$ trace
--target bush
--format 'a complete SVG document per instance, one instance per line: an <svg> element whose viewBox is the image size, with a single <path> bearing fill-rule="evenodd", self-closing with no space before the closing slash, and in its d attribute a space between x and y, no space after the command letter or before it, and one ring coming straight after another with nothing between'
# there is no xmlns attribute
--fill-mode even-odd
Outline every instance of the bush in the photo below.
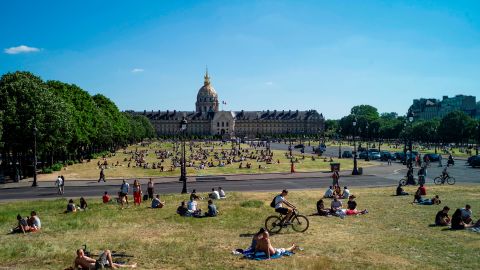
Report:
<svg viewBox="0 0 480 270"><path fill-rule="evenodd" d="M75 162L72 160L67 160L66 163L66 165L70 165L68 166L73 165L74 165Z"/></svg>
<svg viewBox="0 0 480 270"><path fill-rule="evenodd" d="M43 168L41 172L43 174L49 174L53 172L53 170L49 167L45 168Z"/></svg>
<svg viewBox="0 0 480 270"><path fill-rule="evenodd" d="M51 169L54 171L60 171L63 167L64 166L60 163L57 163L53 165L52 164Z"/></svg>
<svg viewBox="0 0 480 270"><path fill-rule="evenodd" d="M247 200L249 201L244 201L240 203L241 208L242 207L251 208L259 208L265 204L261 201L257 200Z"/></svg>

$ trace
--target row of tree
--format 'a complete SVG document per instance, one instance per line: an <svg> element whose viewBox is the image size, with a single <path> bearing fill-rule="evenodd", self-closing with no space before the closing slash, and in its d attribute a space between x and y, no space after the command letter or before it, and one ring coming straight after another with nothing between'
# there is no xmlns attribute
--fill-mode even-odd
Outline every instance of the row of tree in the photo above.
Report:
<svg viewBox="0 0 480 270"><path fill-rule="evenodd" d="M368 105L359 105L352 108L350 114L341 118L340 120L326 120L325 127L326 135L330 137L342 136L343 137L352 136L354 132L353 122L356 118L356 125L355 134L366 139L386 139L391 140L402 139L406 137L414 139L416 141L427 143L462 143L477 142L480 138L479 121L472 118L462 111L454 111L447 114L442 119L422 120L415 120L411 122L404 116L399 116L395 113L385 113L379 114L375 107Z"/></svg>
<svg viewBox="0 0 480 270"><path fill-rule="evenodd" d="M100 94L91 96L88 92L73 84L69 84L58 81L43 81L40 77L28 72L5 73L0 80L0 146L3 160L2 165L18 164L25 176L31 170L34 142L36 138L38 156L43 164L51 165L55 162L69 160L81 160L99 152L116 149L129 143L137 142L143 139L156 136L155 131L149 120L144 116L120 112L116 105L108 98Z"/></svg>

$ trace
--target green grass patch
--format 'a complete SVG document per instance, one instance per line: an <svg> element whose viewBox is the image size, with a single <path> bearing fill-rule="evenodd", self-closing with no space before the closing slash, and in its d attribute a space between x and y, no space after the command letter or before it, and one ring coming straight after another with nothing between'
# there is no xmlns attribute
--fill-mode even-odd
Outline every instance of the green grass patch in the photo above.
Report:
<svg viewBox="0 0 480 270"><path fill-rule="evenodd" d="M107 248L136 256L131 260L138 263L140 269L370 269L480 269L480 234L467 231L449 231L439 227L428 227L433 223L435 214L445 205L450 206L452 215L454 208L462 207L467 203L472 204L474 218L480 217L480 186L476 185L428 186L428 197L438 194L444 203L439 206L411 205L412 196L399 197L393 196L394 188L359 188L350 190L357 196L358 208L369 208L369 214L362 216L350 216L343 219L332 217L309 216L310 228L304 233L297 233L289 229L271 237L274 247L286 247L294 242L305 249L291 257L268 261L247 261L231 254L231 249L248 247L251 239L250 235L262 227L267 216L275 214L269 204L275 192L258 192L228 193L228 199L214 201L221 212L218 217L197 219L180 217L174 212L180 201L188 199L188 195L164 194L161 199L167 201L164 209L148 209L148 203L122 210L115 204L102 204L100 198L87 198L91 210L69 214L63 214L67 199L0 203L0 268L9 267L16 269L62 269L71 265L75 255L75 250L85 244L94 252ZM16 214L28 215L31 210L37 210L44 229L39 233L23 235L7 235L8 230L14 225ZM325 190L291 190L288 198L305 216L315 212L315 203ZM205 211L208 203L204 200L199 202L199 207ZM414 188L408 186L406 191L413 194Z"/></svg>

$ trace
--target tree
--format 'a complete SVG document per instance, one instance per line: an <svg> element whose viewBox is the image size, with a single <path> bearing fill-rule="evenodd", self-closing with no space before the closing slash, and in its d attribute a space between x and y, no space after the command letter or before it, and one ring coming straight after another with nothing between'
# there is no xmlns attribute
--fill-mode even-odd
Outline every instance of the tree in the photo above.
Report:
<svg viewBox="0 0 480 270"><path fill-rule="evenodd" d="M461 111L453 111L444 116L441 120L438 130L438 134L441 140L445 143L449 143L453 142L457 143L461 143L473 137L474 132L475 128L475 121L469 116Z"/></svg>

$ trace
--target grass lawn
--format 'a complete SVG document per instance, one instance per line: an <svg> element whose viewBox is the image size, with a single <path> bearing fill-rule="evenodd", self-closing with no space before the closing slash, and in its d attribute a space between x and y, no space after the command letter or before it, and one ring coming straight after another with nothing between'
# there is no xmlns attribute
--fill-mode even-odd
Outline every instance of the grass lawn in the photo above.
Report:
<svg viewBox="0 0 480 270"><path fill-rule="evenodd" d="M274 212L268 205L275 193L267 192L226 193L229 199L215 202L221 212L218 217L200 219L180 217L174 213L179 201L186 199L186 195L163 195L161 199L167 201L166 209L148 209L146 204L121 210L115 205L102 205L99 198L89 198L90 210L71 214L62 214L67 200L15 202L0 204L0 267L13 267L17 269L62 269L70 265L75 256L75 250L85 244L94 252L107 248L134 255L140 269L360 269L480 269L480 234L467 231L451 231L438 227L429 227L437 211L445 205L450 206L452 215L455 208L462 207L467 203L471 204L474 218L480 218L480 186L476 185L428 186L429 197L438 194L444 203L440 206L423 206L410 204L412 196L398 197L392 196L395 188L365 188L353 189L360 209L368 208L370 213L364 216L351 216L344 218L311 216L309 229L303 234L287 230L270 238L274 247L288 247L293 241L305 249L292 256L269 261L250 261L231 254L233 248L247 248L252 238L240 235L255 233L264 223L265 218ZM39 233L23 235L7 235L9 228L14 224L17 213L27 214L33 209L37 210L44 229ZM299 207L304 215L314 212L316 202L324 190L292 190L288 199ZM200 207L206 209L206 201L200 201ZM414 192L412 187L407 192Z"/></svg>
<svg viewBox="0 0 480 270"><path fill-rule="evenodd" d="M285 151L280 151L274 150L273 164L269 164L248 159L243 162L244 169L239 169L239 162L235 162L224 167L212 167L201 170L189 167L186 172L191 176L214 175L243 174L270 173L285 173L290 172L290 160L285 157ZM117 152L115 156L109 157L107 159L109 166L105 171L106 178L130 178L157 177L180 176L180 168L177 168L172 171L168 171L172 163L170 159L164 159L163 165L166 171L162 172L158 169L145 169L140 167L128 167L129 162L124 160L130 158L132 154L124 154L122 150ZM64 175L67 180L84 179L98 179L100 171L96 163L101 159L92 159L90 163L76 164L66 167L60 172L54 172L51 174L42 174L37 177L41 181L54 181L59 174ZM311 155L306 154L304 160L300 154L293 155L298 159L298 163L295 163L296 171L301 172L325 171L330 169L330 163L316 157L316 161L312 161ZM154 151L160 149L172 151L172 144L155 142L148 147L142 147L135 145L127 147L128 152L136 149L140 150L149 149L149 155L144 158L150 164L162 161L156 157ZM350 170L354 167L351 160L345 159L338 160L334 159L335 162L341 162L341 170ZM228 143L222 146L217 142L214 151L219 152L223 149L227 151L231 150L231 144ZM374 165L374 163L366 162L358 160L359 167L366 167ZM219 165L213 156L213 151L208 159L209 162L213 158L214 165ZM247 161L253 165L250 169L245 168ZM248 145L242 145L242 149L248 149ZM206 146L202 144L202 148L211 148L210 146ZM118 162L120 166L111 166ZM199 161L195 161L198 167ZM277 165L277 160L281 161ZM131 166L135 164L133 160ZM261 150L265 148L257 148ZM187 156L190 154L188 150ZM261 169L258 168L261 164Z"/></svg>

